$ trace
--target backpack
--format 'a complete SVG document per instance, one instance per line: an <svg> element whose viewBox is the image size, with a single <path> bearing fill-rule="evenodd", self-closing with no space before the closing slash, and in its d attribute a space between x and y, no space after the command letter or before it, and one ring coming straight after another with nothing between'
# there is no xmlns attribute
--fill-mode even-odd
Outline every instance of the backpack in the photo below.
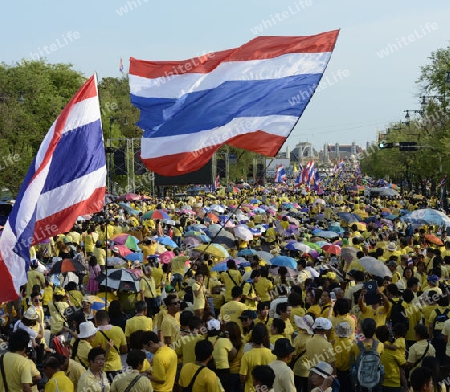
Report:
<svg viewBox="0 0 450 392"><path fill-rule="evenodd" d="M360 353L351 369L352 380L355 387L369 388L369 391L382 383L384 376L384 368L381 363L380 356L377 351L378 341L374 340L371 349L365 349L363 342L359 341L357 343Z"/></svg>
<svg viewBox="0 0 450 392"><path fill-rule="evenodd" d="M409 320L406 314L405 308L402 303L404 301L400 300L398 302L394 301L391 299L390 301L392 305L391 312L391 316L392 326L394 326L399 323L405 325L407 331L409 328Z"/></svg>
<svg viewBox="0 0 450 392"><path fill-rule="evenodd" d="M449 315L450 309L445 309L445 310L442 314L439 309L435 309L435 311L437 315L433 323L433 339L443 339L444 337L442 333L445 321L449 319Z"/></svg>

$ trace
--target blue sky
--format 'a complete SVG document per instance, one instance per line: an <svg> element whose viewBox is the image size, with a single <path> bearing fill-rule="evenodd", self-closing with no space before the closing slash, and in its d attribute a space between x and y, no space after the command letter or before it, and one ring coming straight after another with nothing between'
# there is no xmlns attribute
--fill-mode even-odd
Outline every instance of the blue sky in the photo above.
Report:
<svg viewBox="0 0 450 392"><path fill-rule="evenodd" d="M207 52L236 47L259 35L311 35L340 28L341 32L333 55L325 75L337 82L316 93L287 142L292 149L298 141L311 141L319 149L325 142L346 144L354 141L364 147L367 141L375 140L377 128L382 129L393 121L404 120L404 109L419 109L418 88L415 83L420 71L419 67L426 64L432 51L449 46L450 26L447 21L450 10L450 1L440 0L431 2L404 0L371 2L351 0L229 0L225 2L198 0L188 2L145 0L104 0L68 2L53 0L23 0L5 2L2 6L3 19L0 29L3 39L0 60L8 64L44 51L44 45L50 53L44 56L50 63L71 62L77 70L89 75L96 71L100 77L119 76L118 67L121 56L127 72L129 56L150 60L182 60ZM411 41L401 47L398 42L412 35ZM275 13L288 15L278 22ZM337 76L344 71L346 78ZM276 22L269 26L272 16Z"/></svg>

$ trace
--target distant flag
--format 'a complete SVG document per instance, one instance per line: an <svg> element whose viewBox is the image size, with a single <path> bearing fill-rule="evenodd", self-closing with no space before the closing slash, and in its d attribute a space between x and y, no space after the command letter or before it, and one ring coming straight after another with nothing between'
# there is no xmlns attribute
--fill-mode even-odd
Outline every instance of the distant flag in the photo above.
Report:
<svg viewBox="0 0 450 392"><path fill-rule="evenodd" d="M119 72L123 73L124 70L122 58L120 58L119 67Z"/></svg>
<svg viewBox="0 0 450 392"><path fill-rule="evenodd" d="M298 175L295 180L294 183L294 187L298 187L303 184L303 172L301 171L299 171Z"/></svg>
<svg viewBox="0 0 450 392"><path fill-rule="evenodd" d="M293 166L293 171L294 173L298 171L297 165L295 162Z"/></svg>
<svg viewBox="0 0 450 392"><path fill-rule="evenodd" d="M339 172L343 170L344 168L344 161L342 158L339 163L337 168L337 172Z"/></svg>
<svg viewBox="0 0 450 392"><path fill-rule="evenodd" d="M287 178L285 169L284 169L283 165L279 165L276 172L274 180L275 183L285 183Z"/></svg>
<svg viewBox="0 0 450 392"><path fill-rule="evenodd" d="M438 186L438 188L444 186L446 183L447 177L447 173L442 179Z"/></svg>
<svg viewBox="0 0 450 392"><path fill-rule="evenodd" d="M220 186L220 176L219 173L216 177L214 182L212 186L212 190L213 192L217 190Z"/></svg>
<svg viewBox="0 0 450 392"><path fill-rule="evenodd" d="M358 176L361 174L360 166L357 164L355 168L355 175Z"/></svg>
<svg viewBox="0 0 450 392"><path fill-rule="evenodd" d="M241 46L182 61L145 61L131 58L129 72L131 101L140 111L140 119L137 125L144 130L141 148L141 159L149 169L161 175L172 176L183 174L197 170L205 165L222 145L226 144L268 156L275 156L295 126L317 88L332 54L339 32L335 30L313 36L260 36Z"/></svg>
<svg viewBox="0 0 450 392"><path fill-rule="evenodd" d="M307 181L310 182L314 175L315 169L315 165L313 159L310 163L309 170L307 174Z"/></svg>
<svg viewBox="0 0 450 392"><path fill-rule="evenodd" d="M53 124L44 139L30 167L22 185L11 213L5 226L0 241L0 302L15 300L18 296L20 286L27 282L27 271L30 264L30 247L45 239L70 230L78 216L97 212L103 208L106 190L106 163L96 77L94 75L86 82L70 101Z"/></svg>

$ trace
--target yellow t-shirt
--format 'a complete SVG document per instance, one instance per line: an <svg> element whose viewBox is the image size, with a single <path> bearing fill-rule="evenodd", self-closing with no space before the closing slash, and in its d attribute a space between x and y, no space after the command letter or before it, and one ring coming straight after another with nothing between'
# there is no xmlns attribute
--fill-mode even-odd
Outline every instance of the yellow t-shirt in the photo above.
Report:
<svg viewBox="0 0 450 392"><path fill-rule="evenodd" d="M284 338L286 337L282 334L276 334L272 335L271 333L270 338L270 343L273 345L275 345L275 343L278 339L283 338Z"/></svg>
<svg viewBox="0 0 450 392"><path fill-rule="evenodd" d="M69 359L69 363L68 367L66 371L66 375L72 382L74 386L74 391L78 390L77 389L78 381L85 372L86 370L82 365L75 361L71 359Z"/></svg>
<svg viewBox="0 0 450 392"><path fill-rule="evenodd" d="M93 255L96 257L98 265L101 266L105 266L106 264L106 253L105 249L95 247L93 251Z"/></svg>
<svg viewBox="0 0 450 392"><path fill-rule="evenodd" d="M143 315L138 315L140 316L135 316L127 320L125 330L125 335L128 339L133 332L140 330L147 331L152 331L153 329L153 323L152 319L148 317Z"/></svg>
<svg viewBox="0 0 450 392"><path fill-rule="evenodd" d="M32 293L32 289L34 285L39 285L41 288L45 286L45 279L43 274L36 270L29 269L28 274L28 280L26 288L26 294L28 298Z"/></svg>
<svg viewBox="0 0 450 392"><path fill-rule="evenodd" d="M247 310L247 306L241 302L235 301L230 301L223 305L220 310L220 320L225 323L232 321L236 322L242 328L241 320L239 318L244 310Z"/></svg>
<svg viewBox="0 0 450 392"><path fill-rule="evenodd" d="M74 359L76 361L85 368L89 368L90 364L88 359L88 355L92 347L90 343L84 339L80 339L78 344L77 351L76 355Z"/></svg>
<svg viewBox="0 0 450 392"><path fill-rule="evenodd" d="M195 346L198 341L205 338L201 335L197 335L189 334L181 337L174 345L175 351L179 358L183 358L182 359L183 366L188 363L192 363L196 361L195 350Z"/></svg>
<svg viewBox="0 0 450 392"><path fill-rule="evenodd" d="M133 381L139 374L139 370L131 370L133 371L128 371L122 374L117 375L114 379L111 385L111 392L121 392L126 390L126 389ZM152 392L153 388L150 380L146 376L141 376L131 389L134 392Z"/></svg>
<svg viewBox="0 0 450 392"><path fill-rule="evenodd" d="M160 268L153 268L152 271L152 276L154 280L156 292L156 296L160 296L162 293L160 285L162 281L164 274L163 270Z"/></svg>
<svg viewBox="0 0 450 392"><path fill-rule="evenodd" d="M228 359L229 352L231 352L233 348L231 341L227 338L220 338L216 336L214 337L209 337L208 340L210 340L214 348L213 353L213 357L217 369L229 369L230 365Z"/></svg>
<svg viewBox="0 0 450 392"><path fill-rule="evenodd" d="M53 294L53 288L50 286L48 286L44 288L44 292L42 297L43 303L44 306L48 306L49 303L52 302Z"/></svg>
<svg viewBox="0 0 450 392"><path fill-rule="evenodd" d="M256 292L250 282L246 282L244 285L243 290L243 296L245 296L251 298L255 298L256 296ZM246 298L245 303L245 304L249 310L256 310L257 308L257 301L255 300L251 300Z"/></svg>
<svg viewBox="0 0 450 392"><path fill-rule="evenodd" d="M401 387L400 374L400 366L402 366L406 363L405 354L398 350L389 350L387 349L382 352L381 357L381 362L384 367L384 380L382 384L385 387Z"/></svg>
<svg viewBox="0 0 450 392"><path fill-rule="evenodd" d="M335 364L336 369L340 371L349 371L351 363L351 358L350 354L352 347L354 341L350 338L341 338L336 336L334 340L333 347L335 354L336 361Z"/></svg>
<svg viewBox="0 0 450 392"><path fill-rule="evenodd" d="M84 247L86 252L94 252L95 247L94 246L95 242L93 237L91 234L87 234L82 237L84 243Z"/></svg>
<svg viewBox="0 0 450 392"><path fill-rule="evenodd" d="M171 339L171 344L175 344L175 343L180 337L179 313L177 313L176 318L169 314L164 315L164 316L161 327L162 335L164 337L170 337Z"/></svg>
<svg viewBox="0 0 450 392"><path fill-rule="evenodd" d="M264 277L261 277L255 284L254 286L258 297L260 297L262 303L263 302L269 302L271 299L270 292L274 287L272 282L268 279Z"/></svg>
<svg viewBox="0 0 450 392"><path fill-rule="evenodd" d="M58 392L62 391L67 392L74 392L74 387L72 381L67 377L63 371L57 371L52 377L46 384L45 387L45 392Z"/></svg>
<svg viewBox="0 0 450 392"><path fill-rule="evenodd" d="M306 314L306 310L300 306L296 306L298 307L292 307L290 319L291 324L293 327L295 332L299 330L295 323L294 316L296 315L300 317L302 317Z"/></svg>
<svg viewBox="0 0 450 392"><path fill-rule="evenodd" d="M156 383L152 381L152 384L155 391L162 392L172 392L175 380L176 373L177 369L177 356L174 350L167 346L163 346L157 350L153 358L152 367L152 374L154 378L161 381L166 381L163 383Z"/></svg>
<svg viewBox="0 0 450 392"><path fill-rule="evenodd" d="M189 259L189 257L187 256L178 256L173 258L170 262L172 275L175 274L179 274L183 276L184 276L185 264Z"/></svg>
<svg viewBox="0 0 450 392"><path fill-rule="evenodd" d="M110 392L110 385L105 372L102 372L102 382L100 383L90 371L86 371L81 377L78 382L77 392L78 391L101 392ZM103 384L103 389L102 387Z"/></svg>
<svg viewBox="0 0 450 392"><path fill-rule="evenodd" d="M6 382L10 392L22 392L22 384L32 384L32 369L28 359L19 354L7 352L4 357L4 369L6 378ZM3 390L3 385L4 381L0 372L0 385Z"/></svg>
<svg viewBox="0 0 450 392"><path fill-rule="evenodd" d="M52 321L50 325L50 329L51 333L55 335L60 333L65 323L65 319L63 318L65 310L69 307L68 302L58 302L54 303L52 301L49 305L49 311Z"/></svg>
<svg viewBox="0 0 450 392"><path fill-rule="evenodd" d="M192 289L194 300L192 310L197 310L204 309L205 305L205 285L201 286L196 282L192 285ZM195 291L199 291L198 296L195 295Z"/></svg>
<svg viewBox="0 0 450 392"><path fill-rule="evenodd" d="M83 295L80 291L76 290L70 290L72 291L68 291L69 297L69 299L72 305L76 307L81 307L83 296Z"/></svg>
<svg viewBox="0 0 450 392"><path fill-rule="evenodd" d="M335 362L335 356L332 344L326 340L326 338L320 335L313 335L313 337L307 341L306 346L306 350L305 357L309 360L311 367L314 367L318 362L322 361L326 362L331 363Z"/></svg>
<svg viewBox="0 0 450 392"><path fill-rule="evenodd" d="M192 391L195 392L202 392L206 391L211 392L223 392L224 390L221 385L220 381L215 373L206 367L205 366L198 374L195 380ZM194 363L189 363L184 365L180 373L179 385L183 388L187 387L190 383L194 375L198 370L200 366Z"/></svg>
<svg viewBox="0 0 450 392"><path fill-rule="evenodd" d="M371 318L375 320L376 324L377 327L382 326L384 326L386 322L387 314L383 306L379 306L376 310L373 309L371 305L365 307L365 311L361 312L361 316L362 320L366 319L367 318Z"/></svg>
<svg viewBox="0 0 450 392"><path fill-rule="evenodd" d="M235 285L240 285L242 281L242 277L239 271L237 270L229 270L221 273L220 278L224 284L225 286L225 302L232 301L232 297L231 293L232 289Z"/></svg>
<svg viewBox="0 0 450 392"><path fill-rule="evenodd" d="M113 347L110 349L107 357L104 370L107 371L117 371L122 369L122 364L120 355L118 351L121 346L126 346L126 340L125 335L121 328L116 326L111 326L111 329L99 330L96 334L92 346L95 347L100 346L104 349L106 349L106 343L113 339L115 348ZM107 337L103 336L104 333Z"/></svg>
<svg viewBox="0 0 450 392"><path fill-rule="evenodd" d="M156 292L155 281L153 277L148 277L144 275L143 274L139 283L139 287L140 291L143 291L145 299L146 298L155 298L156 296Z"/></svg>
<svg viewBox="0 0 450 392"><path fill-rule="evenodd" d="M321 313L321 309L320 305L316 304L309 307L306 311L307 313L311 313L314 314L315 318L316 318L320 317Z"/></svg>
<svg viewBox="0 0 450 392"><path fill-rule="evenodd" d="M270 349L263 347L255 347L250 350L244 353L241 360L240 375L247 376L245 384L245 392L249 392L253 390L253 380L251 372L254 367L260 365L267 365L276 359L276 358L272 353Z"/></svg>

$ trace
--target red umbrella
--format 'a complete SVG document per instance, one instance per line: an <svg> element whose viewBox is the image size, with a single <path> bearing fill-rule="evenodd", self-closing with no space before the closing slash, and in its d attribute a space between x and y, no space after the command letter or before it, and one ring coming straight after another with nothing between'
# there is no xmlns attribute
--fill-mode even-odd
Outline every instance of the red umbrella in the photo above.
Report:
<svg viewBox="0 0 450 392"><path fill-rule="evenodd" d="M431 234L427 234L426 233L425 238L429 243L439 246L443 246L443 241L436 236Z"/></svg>
<svg viewBox="0 0 450 392"><path fill-rule="evenodd" d="M123 257L124 257L132 253L133 253L127 246L123 245L118 245L116 244L112 246L111 249L116 248L118 248L119 254Z"/></svg>
<svg viewBox="0 0 450 392"><path fill-rule="evenodd" d="M213 223L217 223L219 222L219 218L213 213L208 213L207 216Z"/></svg>
<svg viewBox="0 0 450 392"><path fill-rule="evenodd" d="M332 244L327 244L322 247L322 250L330 254L340 255L341 254L341 250L340 246Z"/></svg>

